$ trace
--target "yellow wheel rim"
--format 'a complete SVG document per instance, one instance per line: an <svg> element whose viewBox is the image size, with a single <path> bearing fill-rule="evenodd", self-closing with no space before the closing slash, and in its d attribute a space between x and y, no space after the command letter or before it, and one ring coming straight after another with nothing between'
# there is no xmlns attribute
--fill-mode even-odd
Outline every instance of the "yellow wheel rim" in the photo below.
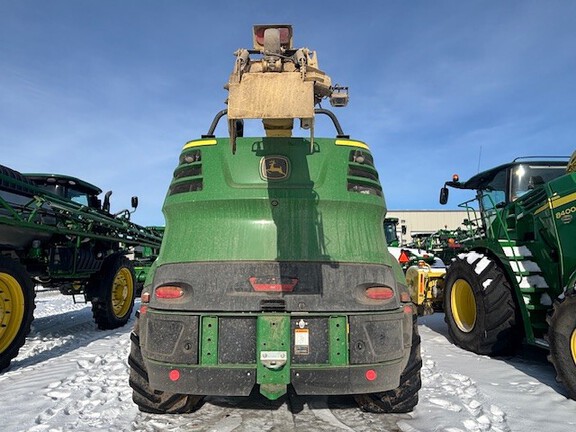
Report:
<svg viewBox="0 0 576 432"><path fill-rule="evenodd" d="M575 364L576 364L576 329L574 330L573 330L570 341L570 346L571 350L572 358Z"/></svg>
<svg viewBox="0 0 576 432"><path fill-rule="evenodd" d="M21 327L23 321L25 306L24 294L20 285L16 279L7 273L0 273L0 352L4 352L15 339Z"/></svg>
<svg viewBox="0 0 576 432"><path fill-rule="evenodd" d="M451 308L454 320L459 329L467 334L472 331L475 325L477 315L475 298L471 287L468 282L462 279L458 279L452 286L451 295Z"/></svg>
<svg viewBox="0 0 576 432"><path fill-rule="evenodd" d="M134 284L132 275L129 269L122 267L116 274L113 282L112 291L112 308L116 317L121 318L127 314L131 307L131 303L134 292Z"/></svg>

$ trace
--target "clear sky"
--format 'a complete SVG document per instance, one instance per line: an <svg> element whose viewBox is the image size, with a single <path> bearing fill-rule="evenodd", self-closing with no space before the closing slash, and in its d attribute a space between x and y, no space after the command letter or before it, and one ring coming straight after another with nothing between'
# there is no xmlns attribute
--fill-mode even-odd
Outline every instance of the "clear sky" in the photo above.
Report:
<svg viewBox="0 0 576 432"><path fill-rule="evenodd" d="M346 133L371 145L390 209L438 209L438 188L456 172L464 180L477 172L521 156L544 155L570 155L576 148L576 0L516 1L424 1L381 0L363 1L308 1L62 0L0 0L0 163L22 172L56 172L80 177L106 190L113 189L112 211L128 207L131 195L139 195L140 206L133 219L140 224L163 224L161 206L182 145L206 132L215 113L225 107L226 90L222 89L234 64L233 52L239 48L251 48L252 24L277 23L293 24L295 46L317 50L321 68L338 84L350 86L350 102L347 108L335 110ZM460 196L454 193L446 209L455 209Z"/></svg>

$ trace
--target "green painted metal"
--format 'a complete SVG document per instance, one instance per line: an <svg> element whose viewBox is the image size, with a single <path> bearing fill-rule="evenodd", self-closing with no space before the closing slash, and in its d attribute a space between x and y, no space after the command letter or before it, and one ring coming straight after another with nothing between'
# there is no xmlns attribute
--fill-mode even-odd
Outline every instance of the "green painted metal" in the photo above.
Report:
<svg viewBox="0 0 576 432"><path fill-rule="evenodd" d="M356 177L347 175L351 163L348 156L356 147L336 144L334 139L316 138L311 153L309 140L300 138L238 138L236 155L231 153L229 139L210 140L217 144L184 148L171 185L172 190L202 180L202 189L191 192L168 194L163 207L166 223L165 238L159 258L159 264L174 262L253 260L391 263L386 248L382 223L385 211L384 199L380 196L361 193L347 193L347 179ZM290 164L288 177L284 180L270 181L262 177L260 167L264 157L285 156ZM187 165L185 158L201 151L201 161L190 165L201 165L201 174L188 177L179 177ZM379 182L360 178L358 182L366 182L380 189Z"/></svg>
<svg viewBox="0 0 576 432"><path fill-rule="evenodd" d="M349 361L348 351L348 324L346 316L333 316L329 318L329 364L336 366L342 366L347 365Z"/></svg>
<svg viewBox="0 0 576 432"><path fill-rule="evenodd" d="M258 315L257 322L257 383L260 384L260 392L269 399L273 400L277 399L286 393L287 386L290 382L290 315L286 314L278 315L274 314Z"/></svg>
<svg viewBox="0 0 576 432"><path fill-rule="evenodd" d="M395 289L401 289L405 279L398 262L388 253L384 233L385 201L368 145L347 139L314 138L313 146L307 138L285 138L237 137L235 153L231 151L230 139L210 137L187 143L180 154L163 207L166 223L162 245L157 259L152 265L145 284L152 295L156 283L154 274L168 264L190 266L196 263L222 264L224 282L226 262L299 263L334 263L334 269L341 263L388 265L392 269ZM239 310L232 313L213 310L201 318L199 339L200 367L228 368L243 367L254 370L261 394L273 401L285 394L294 370L291 359L298 348L291 343L297 339L297 328L292 335L291 319L299 319L303 311L274 312L263 310L251 313L256 317L256 350L254 364L218 363L218 318L226 316L247 316L248 312ZM348 314L310 311L305 317L327 318L328 332L314 335L309 347L327 349L327 358L320 364L301 362L297 368L350 367ZM290 293L261 292L257 298L282 300ZM391 313L390 307L380 310L370 309L370 315ZM189 280L196 296L203 295L193 280ZM185 313L198 314L192 306ZM357 308L355 314L369 313ZM319 291L332 289L325 285Z"/></svg>
<svg viewBox="0 0 576 432"><path fill-rule="evenodd" d="M145 246L158 249L162 239L162 234L136 224L130 221L130 213L126 210L116 214L112 214L102 209L96 194L102 191L95 186L74 177L51 174L34 174L24 175L0 165L0 242L5 250L12 250L26 266L31 275L50 280L57 286L59 281L80 281L77 285L81 286L90 276L98 271L98 266L87 269L77 268L80 251L94 255L99 254L100 261L110 252L125 251L130 246ZM60 180L83 196L87 204L80 204L67 196L45 187L40 184L43 179L50 179L57 185ZM68 251L72 257L72 267L64 269L59 268L53 252L57 248Z"/></svg>
<svg viewBox="0 0 576 432"><path fill-rule="evenodd" d="M399 241L397 234L397 226L399 222L399 218L385 218L384 223L384 228L387 245L390 247L396 247L400 246Z"/></svg>
<svg viewBox="0 0 576 432"><path fill-rule="evenodd" d="M524 161L506 164L475 176L466 182L447 182L447 185L462 189L477 189L483 192L478 198L464 202L460 206L468 211L469 224L466 239L460 240L464 250L477 250L487 252L498 259L514 287L518 305L523 320L526 342L541 345L538 341L543 340L548 329L547 316L551 309L551 302L563 293L575 289L572 285L576 279L576 185L576 172L563 172L562 162L533 162L542 165L549 164L558 171L555 176L526 191L519 193L513 181L519 170L530 165ZM490 187L489 181L499 177L510 179L502 193ZM537 267L526 268L523 263L528 261L536 263Z"/></svg>
<svg viewBox="0 0 576 432"><path fill-rule="evenodd" d="M214 316L201 316L201 342L200 361L201 365L210 366L214 366L218 364L218 317Z"/></svg>
<svg viewBox="0 0 576 432"><path fill-rule="evenodd" d="M572 173L552 181L549 185L549 194L552 198L550 202L550 209L549 213L539 214L541 226L549 231L551 236L556 238L560 246L560 270L559 274L560 278L559 282L560 286L568 286L569 282L576 272L576 243L574 240L576 237L576 173Z"/></svg>

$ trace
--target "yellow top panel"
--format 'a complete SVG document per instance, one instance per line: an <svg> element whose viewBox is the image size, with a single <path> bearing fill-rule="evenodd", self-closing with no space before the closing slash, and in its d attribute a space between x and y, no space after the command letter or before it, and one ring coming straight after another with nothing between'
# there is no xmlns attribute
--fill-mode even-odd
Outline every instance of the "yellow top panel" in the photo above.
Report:
<svg viewBox="0 0 576 432"><path fill-rule="evenodd" d="M183 150L194 147L204 146L215 145L217 144L217 140L213 139L206 139L202 140L199 140L191 141L185 144L183 148Z"/></svg>
<svg viewBox="0 0 576 432"><path fill-rule="evenodd" d="M364 149L369 150L369 149L368 145L363 142L354 140L340 139L339 139L335 141L336 146L337 145L344 146L356 147Z"/></svg>

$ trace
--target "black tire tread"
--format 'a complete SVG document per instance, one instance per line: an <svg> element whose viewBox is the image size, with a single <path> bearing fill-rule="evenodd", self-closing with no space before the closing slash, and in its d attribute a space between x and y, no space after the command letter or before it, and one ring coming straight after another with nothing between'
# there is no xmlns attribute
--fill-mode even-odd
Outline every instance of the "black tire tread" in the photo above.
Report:
<svg viewBox="0 0 576 432"><path fill-rule="evenodd" d="M571 295L555 301L551 312L547 317L547 321L549 325L549 329L547 337L550 347L550 352L548 359L553 365L556 371L556 380L564 385L568 391L569 397L576 400L576 368L570 350L570 339L572 332L576 327L576 316L574 312L576 309L576 295Z"/></svg>
<svg viewBox="0 0 576 432"><path fill-rule="evenodd" d="M514 297L512 288L503 271L495 261L487 256L482 255L470 264L465 257L457 257L447 271L444 305L446 323L448 324L449 336L455 344L467 350L483 355L495 356L512 354L517 348L521 340L522 335L518 310ZM456 325L451 314L450 295L452 283L458 279L465 279L473 289L477 307L482 309L482 315L478 310L476 326L469 335L464 334ZM489 263L479 275L475 271L476 265L484 258L489 259ZM488 287L484 290L483 283L488 280L492 281ZM477 337L472 338L472 333ZM483 320L479 319L483 316Z"/></svg>
<svg viewBox="0 0 576 432"><path fill-rule="evenodd" d="M5 177L19 182L22 184L15 184L1 177L0 178L0 188L6 190L17 193L23 193L27 195L32 195L33 193L26 185L34 187L34 183L28 179L21 173L6 166L0 164L0 174Z"/></svg>
<svg viewBox="0 0 576 432"><path fill-rule="evenodd" d="M125 325L129 320L132 314L134 304L136 285L133 265L131 261L122 254L115 254L106 258L99 272L93 275L88 283L87 292L91 298L93 318L99 329L104 330L114 329ZM123 266L129 269L132 277L134 290L130 308L123 317L116 317L112 309L111 298L111 287L115 275Z"/></svg>

